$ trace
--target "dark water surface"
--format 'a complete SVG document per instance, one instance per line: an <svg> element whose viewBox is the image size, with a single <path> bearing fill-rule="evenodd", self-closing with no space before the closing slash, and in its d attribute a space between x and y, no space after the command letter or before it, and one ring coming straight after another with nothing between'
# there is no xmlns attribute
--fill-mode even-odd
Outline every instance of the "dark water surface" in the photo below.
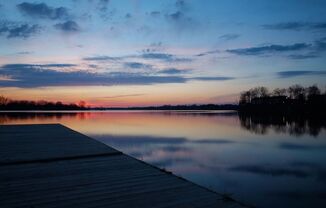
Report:
<svg viewBox="0 0 326 208"><path fill-rule="evenodd" d="M108 111L107 112L25 113L0 113L0 124L60 123L103 142L128 154L155 165L166 169L197 183L222 193L226 193L241 201L260 207L326 207L326 126L325 121L311 119L256 116L239 116L234 112L221 111L215 112L182 112Z"/></svg>

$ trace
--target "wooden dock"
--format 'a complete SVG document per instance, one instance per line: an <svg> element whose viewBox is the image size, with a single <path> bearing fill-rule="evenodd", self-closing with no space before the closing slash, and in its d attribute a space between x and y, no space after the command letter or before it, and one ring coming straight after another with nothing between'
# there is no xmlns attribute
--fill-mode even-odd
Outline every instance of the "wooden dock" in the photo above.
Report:
<svg viewBox="0 0 326 208"><path fill-rule="evenodd" d="M47 124L45 125L0 125L0 207L27 207L31 208L46 207L129 207L184 207L188 208L199 207L242 207L240 204L220 194L214 192L122 153L106 145L59 124Z"/></svg>

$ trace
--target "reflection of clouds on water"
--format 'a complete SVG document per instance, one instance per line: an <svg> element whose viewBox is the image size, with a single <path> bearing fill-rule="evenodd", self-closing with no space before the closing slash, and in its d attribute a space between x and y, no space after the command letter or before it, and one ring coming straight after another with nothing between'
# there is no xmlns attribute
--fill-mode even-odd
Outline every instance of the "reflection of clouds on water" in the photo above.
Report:
<svg viewBox="0 0 326 208"><path fill-rule="evenodd" d="M232 166L228 168L228 171L235 172L241 172L255 174L264 176L279 177L288 177L303 178L301 179L307 178L311 178L317 181L326 181L326 169L319 165L303 162L293 162L295 163L284 164L281 166L280 164L268 165L244 165Z"/></svg>
<svg viewBox="0 0 326 208"><path fill-rule="evenodd" d="M283 142L279 144L279 148L289 150L324 150L326 149L326 145L315 145L301 144L285 142Z"/></svg>
<svg viewBox="0 0 326 208"><path fill-rule="evenodd" d="M232 171L244 172L261 175L266 175L275 177L284 176L291 176L301 178L305 178L309 176L309 174L304 171L300 170L284 168L279 168L267 166L259 165L240 165L238 166L230 167L229 170Z"/></svg>
<svg viewBox="0 0 326 208"><path fill-rule="evenodd" d="M227 145L235 143L241 143L228 139L201 139L191 140L186 138L172 137L143 136L118 135L90 135L100 141L116 148L122 150L135 157L145 161L149 162L154 165L164 168L171 167L177 165L182 165L191 164L200 167L199 163L204 163L201 161L197 161L199 160L193 150L201 151L197 148L201 147L204 152L206 146L216 145L217 149L221 145Z"/></svg>
<svg viewBox="0 0 326 208"><path fill-rule="evenodd" d="M326 195L326 191L300 191L296 190L298 191L276 191L267 193L267 195L274 197L276 198L274 199L281 198L285 198L293 200L303 199L316 200L322 200L325 204ZM315 200L315 204L317 205L322 202L316 202Z"/></svg>

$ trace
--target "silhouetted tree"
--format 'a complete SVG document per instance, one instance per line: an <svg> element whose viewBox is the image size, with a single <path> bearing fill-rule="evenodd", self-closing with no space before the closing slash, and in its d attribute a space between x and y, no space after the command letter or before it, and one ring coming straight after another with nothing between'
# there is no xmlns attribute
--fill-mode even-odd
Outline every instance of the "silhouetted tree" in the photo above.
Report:
<svg viewBox="0 0 326 208"><path fill-rule="evenodd" d="M251 101L251 95L250 91L245 91L241 93L240 96L240 102L239 100L240 104L244 104L252 102Z"/></svg>
<svg viewBox="0 0 326 208"><path fill-rule="evenodd" d="M303 100L305 99L305 90L303 86L295 84L297 85L293 85L288 88L289 97L292 99Z"/></svg>
<svg viewBox="0 0 326 208"><path fill-rule="evenodd" d="M268 89L265 87L258 87L245 91L240 94L239 105L240 111L255 112L265 113L269 113L274 112L283 113L287 112L304 114L311 113L319 113L324 114L325 111L324 106L326 106L326 94L322 94L319 88L315 85L310 86L305 88L300 85L292 85L287 89L281 88L277 88L273 90L271 94L268 93Z"/></svg>
<svg viewBox="0 0 326 208"><path fill-rule="evenodd" d="M259 86L261 87L256 87L252 89L249 90L251 95L251 99L256 98L267 97L269 94L268 89L265 87Z"/></svg>
<svg viewBox="0 0 326 208"><path fill-rule="evenodd" d="M307 88L306 87L306 92L308 100L320 95L321 94L320 89L315 85L313 85L311 86Z"/></svg>
<svg viewBox="0 0 326 208"><path fill-rule="evenodd" d="M9 99L3 96L0 96L0 105L7 105L9 101Z"/></svg>
<svg viewBox="0 0 326 208"><path fill-rule="evenodd" d="M277 88L273 90L272 95L275 96L286 96L286 92L287 90L283 88Z"/></svg>
<svg viewBox="0 0 326 208"><path fill-rule="evenodd" d="M86 109L85 104L79 106L75 104L64 104L61 102L57 102L55 103L42 100L37 102L33 101L21 100L11 100L3 96L0 96L0 110L82 110Z"/></svg>

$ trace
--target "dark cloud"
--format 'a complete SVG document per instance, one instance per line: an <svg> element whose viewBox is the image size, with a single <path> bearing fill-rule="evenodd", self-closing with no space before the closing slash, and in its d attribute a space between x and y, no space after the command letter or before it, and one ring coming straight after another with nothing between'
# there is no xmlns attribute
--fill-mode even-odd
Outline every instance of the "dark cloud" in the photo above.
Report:
<svg viewBox="0 0 326 208"><path fill-rule="evenodd" d="M298 51L306 49L309 49L311 46L311 44L301 43L294 43L296 44L288 45L277 45L275 44L266 46L256 47L242 48L236 49L232 49L226 50L227 52L232 53L238 55L261 55L271 53L287 52Z"/></svg>
<svg viewBox="0 0 326 208"><path fill-rule="evenodd" d="M321 38L321 39L314 41L314 42L309 49L310 49L310 51L303 54L292 54L288 56L288 58L293 59L298 59L296 60L304 59L308 59L321 57L322 54L325 50L326 52L326 43L325 38Z"/></svg>
<svg viewBox="0 0 326 208"><path fill-rule="evenodd" d="M178 10L178 11L171 13L165 14L165 18L176 27L177 31L180 31L184 29L193 29L193 28L198 26L197 22L193 21L195 20L185 14L183 11Z"/></svg>
<svg viewBox="0 0 326 208"><path fill-rule="evenodd" d="M296 169L278 168L268 167L257 165L239 165L241 166L236 166L229 168L230 171L243 172L245 172L260 175L268 175L276 177L289 176L295 177L298 178L305 178L309 176L309 174L302 170Z"/></svg>
<svg viewBox="0 0 326 208"><path fill-rule="evenodd" d="M65 32L76 32L80 31L80 28L78 24L74 21L70 21L72 20L68 21L67 21L63 23L59 23L54 25L55 28L61 30Z"/></svg>
<svg viewBox="0 0 326 208"><path fill-rule="evenodd" d="M98 3L97 8L102 12L106 12L108 9L108 5L110 1L111 0L99 0Z"/></svg>
<svg viewBox="0 0 326 208"><path fill-rule="evenodd" d="M158 11L154 11L150 12L150 14L152 17L156 17L160 16L161 13Z"/></svg>
<svg viewBox="0 0 326 208"><path fill-rule="evenodd" d="M241 36L238 34L226 34L221 36L220 35L219 39L227 41L229 40L233 40L238 38Z"/></svg>
<svg viewBox="0 0 326 208"><path fill-rule="evenodd" d="M1 22L0 25L0 35L4 35L8 38L24 38L24 39L34 35L40 32L42 28L39 25L35 24L32 25L28 24L24 24L13 22Z"/></svg>
<svg viewBox="0 0 326 208"><path fill-rule="evenodd" d="M293 30L297 31L304 30L321 30L326 29L326 22L315 23L309 22L282 22L284 23L268 24L263 25L261 26L265 29L274 30Z"/></svg>
<svg viewBox="0 0 326 208"><path fill-rule="evenodd" d="M56 7L58 8L51 7L44 3L32 3L24 2L22 3L17 5L18 9L23 13L32 17L37 18L41 18L50 19L54 20L67 18L69 16L67 8L63 7Z"/></svg>
<svg viewBox="0 0 326 208"><path fill-rule="evenodd" d="M201 56L204 56L213 54L220 53L220 51L218 50L210 50L212 51L208 51L194 55L199 57Z"/></svg>
<svg viewBox="0 0 326 208"><path fill-rule="evenodd" d="M318 58L319 56L315 53L309 53L305 54L294 54L287 56L288 58L292 59L301 60L305 59Z"/></svg>
<svg viewBox="0 0 326 208"><path fill-rule="evenodd" d="M196 77L190 78L188 79L203 81L223 81L236 79L234 77L218 76L213 76L211 77Z"/></svg>
<svg viewBox="0 0 326 208"><path fill-rule="evenodd" d="M177 7L182 8L186 6L186 4L184 0L177 0L175 4L176 6Z"/></svg>
<svg viewBox="0 0 326 208"><path fill-rule="evenodd" d="M153 52L153 50L146 50L146 49L142 51L142 54L138 55L139 54L125 56L115 57L102 55L98 56L94 56L88 57L83 58L83 60L92 61L116 61L125 59L130 58L139 58L151 60L157 60L167 62L191 62L192 60L191 58L185 57L179 57L176 55L165 53L161 53Z"/></svg>
<svg viewBox="0 0 326 208"><path fill-rule="evenodd" d="M322 52L326 50L326 38L323 38L315 41L315 47L314 45L316 52Z"/></svg>
<svg viewBox="0 0 326 208"><path fill-rule="evenodd" d="M184 70L173 68L168 68L170 69L166 69L159 71L159 73L164 74L180 74L190 71L188 70Z"/></svg>
<svg viewBox="0 0 326 208"><path fill-rule="evenodd" d="M149 64L146 64L138 62L127 62L123 64L125 65L123 66L130 68L137 69L146 68L150 68L153 66Z"/></svg>
<svg viewBox="0 0 326 208"><path fill-rule="evenodd" d="M121 57L117 57L105 56L90 56L92 57L87 57L83 58L83 60L90 61L116 61L122 59Z"/></svg>
<svg viewBox="0 0 326 208"><path fill-rule="evenodd" d="M189 58L181 58L171 54L163 53L143 53L141 56L141 58L148 59L153 59L165 61L170 62L189 62L193 60Z"/></svg>
<svg viewBox="0 0 326 208"><path fill-rule="evenodd" d="M70 72L57 71L49 69L54 66L21 64L13 64L9 65L3 65L0 69L0 76L8 76L17 81L1 81L0 86L7 87L34 87L57 86L93 86L104 85L108 86L113 85L145 85L161 83L183 83L187 81L187 79L182 77L172 76L153 76L136 73L91 73L84 71L68 71Z"/></svg>
<svg viewBox="0 0 326 208"><path fill-rule="evenodd" d="M45 65L37 64L8 64L0 67L0 76L6 77L10 77L11 80L4 80L0 82L0 86L5 87L23 87L27 88L34 87L59 86L97 86L102 85L106 86L117 85L146 85L164 83L184 83L191 80L214 81L220 81L234 79L230 77L196 77L188 78L180 76L157 76L140 73L114 72L106 73L93 73L85 71L64 71L64 68L75 67L77 65L69 64L43 64ZM62 70L55 69L57 68L62 68Z"/></svg>
<svg viewBox="0 0 326 208"><path fill-rule="evenodd" d="M290 78L299 76L316 75L320 76L322 75L326 75L326 71L310 71L306 70L304 71L283 71L277 72L277 76L280 78Z"/></svg>
<svg viewBox="0 0 326 208"><path fill-rule="evenodd" d="M181 20L184 16L184 15L181 11L177 11L177 12L169 14L168 16L167 14L167 17L173 20L177 21Z"/></svg>

